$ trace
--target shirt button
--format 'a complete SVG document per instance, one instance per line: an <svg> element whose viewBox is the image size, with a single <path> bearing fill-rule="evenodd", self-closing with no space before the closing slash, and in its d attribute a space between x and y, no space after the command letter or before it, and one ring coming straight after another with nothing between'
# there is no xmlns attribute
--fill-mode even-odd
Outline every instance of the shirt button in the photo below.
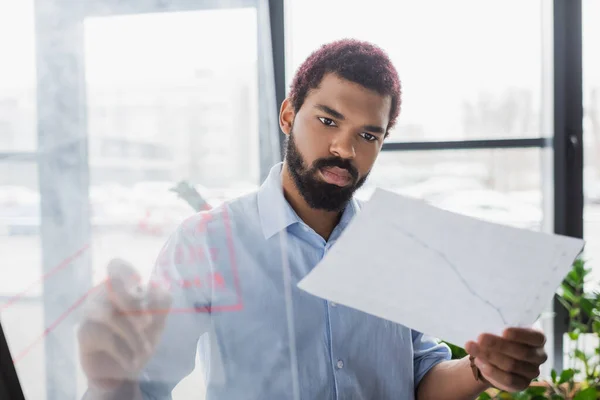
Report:
<svg viewBox="0 0 600 400"><path fill-rule="evenodd" d="M330 306L332 307L336 307L337 305L338 304L334 302L330 302Z"/></svg>
<svg viewBox="0 0 600 400"><path fill-rule="evenodd" d="M337 363L337 367L338 369L342 369L344 366L344 362L342 360L338 360Z"/></svg>

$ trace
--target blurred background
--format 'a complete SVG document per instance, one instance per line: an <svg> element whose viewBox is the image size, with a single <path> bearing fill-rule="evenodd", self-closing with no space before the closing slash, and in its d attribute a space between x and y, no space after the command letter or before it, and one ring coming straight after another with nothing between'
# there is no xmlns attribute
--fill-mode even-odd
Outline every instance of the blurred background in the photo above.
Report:
<svg viewBox="0 0 600 400"><path fill-rule="evenodd" d="M102 279L107 261L122 256L148 274L168 234L194 210L174 189L181 181L193 186L210 207L256 189L272 165L281 160L282 137L278 127L278 111L297 67L317 46L346 36L371 41L386 50L398 69L404 89L401 116L359 197L367 200L376 186L416 197L448 210L511 226L583 237L588 241L585 256L595 276L600 277L600 25L594 23L600 15L599 0L369 0L84 0L0 0L0 316L28 400L80 399L86 384L78 365L74 338L78 310L91 286ZM550 365L562 365L562 335L567 327L559 315L541 322L549 338ZM173 398L202 398L202 374L195 372L177 387Z"/></svg>

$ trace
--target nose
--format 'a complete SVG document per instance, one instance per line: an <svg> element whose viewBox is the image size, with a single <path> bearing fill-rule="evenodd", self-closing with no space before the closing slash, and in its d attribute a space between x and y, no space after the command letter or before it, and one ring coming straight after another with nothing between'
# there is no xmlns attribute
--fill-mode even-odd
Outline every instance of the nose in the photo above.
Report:
<svg viewBox="0 0 600 400"><path fill-rule="evenodd" d="M330 146L330 152L331 154L344 159L354 159L356 154L354 146L353 136L349 133L343 133L341 132L334 136L333 140Z"/></svg>

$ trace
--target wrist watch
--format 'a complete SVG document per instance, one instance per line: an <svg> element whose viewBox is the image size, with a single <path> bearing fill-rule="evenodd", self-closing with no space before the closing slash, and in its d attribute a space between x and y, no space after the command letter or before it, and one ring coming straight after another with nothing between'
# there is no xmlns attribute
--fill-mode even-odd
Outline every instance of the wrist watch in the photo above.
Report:
<svg viewBox="0 0 600 400"><path fill-rule="evenodd" d="M475 364L474 361L475 361L475 357L471 355L469 355L470 365L473 372L473 374L476 380L482 382L489 384L489 382L484 378L479 369Z"/></svg>

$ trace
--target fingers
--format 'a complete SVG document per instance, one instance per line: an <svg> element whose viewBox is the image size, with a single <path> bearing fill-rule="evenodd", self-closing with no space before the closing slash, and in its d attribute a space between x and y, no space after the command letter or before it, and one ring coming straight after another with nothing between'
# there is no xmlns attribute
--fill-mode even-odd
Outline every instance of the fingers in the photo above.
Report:
<svg viewBox="0 0 600 400"><path fill-rule="evenodd" d="M134 378L149 358L160 337L172 301L165 288L154 286L146 293L140 284L140 277L131 265L121 260L113 260L108 267L108 278L106 282L98 286L94 296L90 296L78 334L82 367L89 379L99 386L110 386ZM161 310L161 313L154 313L153 309Z"/></svg>
<svg viewBox="0 0 600 400"><path fill-rule="evenodd" d="M144 290L141 284L141 277L131 265L125 261L118 259L113 259L108 266L108 275L107 286L108 298L116 309L122 314L132 317L132 322L139 326L142 330L149 325L151 321L151 317L148 313L144 312L145 304L145 295Z"/></svg>
<svg viewBox="0 0 600 400"><path fill-rule="evenodd" d="M150 347L143 328L140 324L136 324L132 319L116 312L114 308L107 305L103 307L97 307L89 311L86 316L85 322L89 322L110 327L110 330L122 340L128 347L132 355L143 354L148 351Z"/></svg>
<svg viewBox="0 0 600 400"><path fill-rule="evenodd" d="M532 329L520 328L507 328L504 332L502 337L510 341L518 342L527 345L535 347L541 347L545 345L546 339L545 335L541 332L537 330Z"/></svg>
<svg viewBox="0 0 600 400"><path fill-rule="evenodd" d="M481 349L478 345L474 343L468 346L470 354L475 357L481 363L490 364L498 369L507 373L519 375L531 381L533 379L540 375L539 365L516 359L500 352L493 352Z"/></svg>
<svg viewBox="0 0 600 400"><path fill-rule="evenodd" d="M107 283L109 298L118 309L125 311L138 310L142 304L143 298L143 289L141 285L141 277L133 267L125 261L118 259L112 259L107 268L108 276Z"/></svg>
<svg viewBox="0 0 600 400"><path fill-rule="evenodd" d="M484 362L476 357L475 364L480 370L484 376L493 386L509 392L517 392L525 389L530 385L531 380L520 375L509 373L491 364Z"/></svg>
<svg viewBox="0 0 600 400"><path fill-rule="evenodd" d="M517 342L512 341L504 338L489 334L484 334L479 337L478 345L479 353L487 354L496 353L501 353L516 360L538 365L542 364L547 360L547 356L542 347L535 347Z"/></svg>
<svg viewBox="0 0 600 400"><path fill-rule="evenodd" d="M532 330L518 329L507 329L502 337L489 334L480 335L478 342L469 342L464 346L468 353L475 357L475 363L485 378L494 386L507 391L519 391L527 387L531 380L540 375L539 366L548 359L543 347L544 341L544 335Z"/></svg>
<svg viewBox="0 0 600 400"><path fill-rule="evenodd" d="M92 355L94 357L84 357L82 354L81 361L82 367L87 377L90 388L98 388L104 391L116 390L126 381L125 377L126 373L107 353L100 352Z"/></svg>
<svg viewBox="0 0 600 400"><path fill-rule="evenodd" d="M135 369L134 353L117 334L116 336L111 328L106 325L92 321L88 321L81 326L78 333L78 337L84 366L94 378L119 378L123 379L129 372ZM95 353L102 353L106 356L105 359L113 361L98 365L98 357L92 359L88 356Z"/></svg>

